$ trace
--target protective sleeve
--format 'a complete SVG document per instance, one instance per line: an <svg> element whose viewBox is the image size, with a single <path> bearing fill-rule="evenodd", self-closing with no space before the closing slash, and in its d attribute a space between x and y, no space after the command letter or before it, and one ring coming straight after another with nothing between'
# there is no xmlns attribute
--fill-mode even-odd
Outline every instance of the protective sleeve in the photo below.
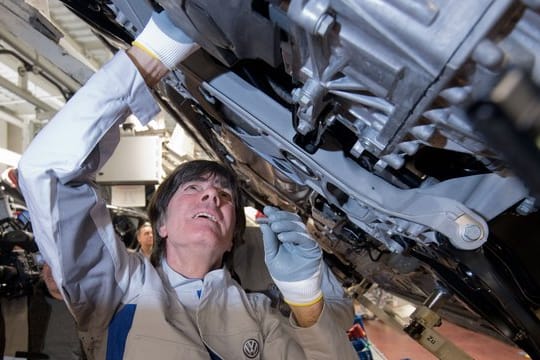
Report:
<svg viewBox="0 0 540 360"><path fill-rule="evenodd" d="M19 164L19 181L30 215L34 234L44 259L52 268L53 276L59 287L70 310L75 317L81 331L88 327L105 329L123 297L132 295L128 293L130 282L141 281L142 271L136 271L143 264L137 257L128 255L123 244L116 237L110 216L104 200L100 198L93 184L96 173L109 158L119 141L119 126L131 112L143 123L147 122L160 110L132 61L122 50L84 85L37 135L23 155Z"/></svg>
<svg viewBox="0 0 540 360"><path fill-rule="evenodd" d="M317 323L308 328L294 327L294 334L298 342L304 351L306 359L316 359L320 360L325 359L331 360L332 359L358 359L358 356L351 343L346 332L333 316L339 307L335 302L332 310L329 304L325 303L323 310Z"/></svg>
<svg viewBox="0 0 540 360"><path fill-rule="evenodd" d="M267 306L258 307L262 318L260 324L265 337L265 343L263 353L263 358L283 358L329 360L357 360L358 356L351 343L346 332L341 323L334 318L336 314L335 310L341 307L341 312L347 303L342 301L341 306L335 302L331 305L325 302L324 308L317 322L312 326L305 328L296 326L288 319L279 320L277 316Z"/></svg>
<svg viewBox="0 0 540 360"><path fill-rule="evenodd" d="M308 328L304 328L297 326L293 316L289 317L289 322L295 337L302 348L307 359L357 359L358 357L351 343L348 338L346 331L352 326L354 317L354 308L351 300L345 293L342 286L336 278L328 266L323 262L322 273L322 289L324 296L324 307L317 323Z"/></svg>
<svg viewBox="0 0 540 360"><path fill-rule="evenodd" d="M313 326L306 328L299 327L295 322L292 313L289 319L277 314L266 301L253 301L252 304L257 310L262 330L265 335L265 342L263 354L263 358L283 358L329 360L359 359L357 354L348 338L347 331L353 324L354 312L352 301L345 293L342 286L327 265L323 261L322 274L322 288L325 304L322 312L318 320Z"/></svg>
<svg viewBox="0 0 540 360"><path fill-rule="evenodd" d="M321 285L326 309L339 327L346 331L353 325L354 317L354 308L352 300L348 295L346 295L342 285L325 262L323 262L322 273L322 283Z"/></svg>

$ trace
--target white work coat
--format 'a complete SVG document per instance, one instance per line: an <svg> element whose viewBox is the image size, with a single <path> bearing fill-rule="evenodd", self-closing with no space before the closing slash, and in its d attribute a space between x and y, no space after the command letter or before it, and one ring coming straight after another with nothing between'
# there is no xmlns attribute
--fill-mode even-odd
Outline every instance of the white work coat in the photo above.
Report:
<svg viewBox="0 0 540 360"><path fill-rule="evenodd" d="M345 313L353 317L347 300L325 293L325 307L317 323L309 328L300 328L270 306L270 300L263 294L245 292L225 269L213 270L204 277L199 307L194 311L188 311L171 286L161 267L155 267L140 254L128 252L122 242L117 239L106 203L98 194L93 184L95 174L111 155L119 141L119 126L131 112L145 125L160 109L134 65L124 52L120 52L88 81L34 139L20 161L19 168L20 185L29 210L35 238L45 259L50 265L68 306L75 318L89 359L206 359L213 358L232 359L353 359L357 357L346 335L342 320Z"/></svg>

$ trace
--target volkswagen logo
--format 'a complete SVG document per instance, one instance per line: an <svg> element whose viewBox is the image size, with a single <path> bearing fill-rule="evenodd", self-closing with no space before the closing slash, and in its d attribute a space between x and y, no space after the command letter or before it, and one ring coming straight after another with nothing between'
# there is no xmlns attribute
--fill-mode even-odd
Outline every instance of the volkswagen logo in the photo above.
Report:
<svg viewBox="0 0 540 360"><path fill-rule="evenodd" d="M243 351L244 355L250 359L252 359L258 356L260 351L260 346L258 341L254 339L249 339L244 342L243 347Z"/></svg>

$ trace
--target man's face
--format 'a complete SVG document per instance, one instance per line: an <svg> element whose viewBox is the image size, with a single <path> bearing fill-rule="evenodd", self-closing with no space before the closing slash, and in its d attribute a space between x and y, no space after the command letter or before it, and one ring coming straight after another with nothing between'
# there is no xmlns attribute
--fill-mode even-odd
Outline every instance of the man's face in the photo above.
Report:
<svg viewBox="0 0 540 360"><path fill-rule="evenodd" d="M167 255L171 251L191 251L195 256L199 251L206 255L211 255L216 261L220 261L225 252L231 250L235 224L236 220L235 215L234 199L231 189L224 187L221 177L211 176L198 180L187 182L181 185L171 199L167 208L167 213L158 231L161 237L167 237Z"/></svg>
<svg viewBox="0 0 540 360"><path fill-rule="evenodd" d="M137 239L141 246L142 247L147 248L151 248L153 245L153 237L152 228L153 227L149 226L144 225L146 226L141 227L138 234Z"/></svg>

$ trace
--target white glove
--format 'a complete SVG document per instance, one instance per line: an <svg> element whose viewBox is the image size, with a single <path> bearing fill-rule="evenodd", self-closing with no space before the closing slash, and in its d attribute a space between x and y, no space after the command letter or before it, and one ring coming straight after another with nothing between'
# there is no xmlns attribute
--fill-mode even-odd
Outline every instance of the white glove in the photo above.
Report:
<svg viewBox="0 0 540 360"><path fill-rule="evenodd" d="M265 261L271 276L283 295L284 299L288 304L298 306L308 306L317 302L322 298L321 283L322 252L319 246L310 236L301 218L296 214L272 207L266 206L263 211L267 217L258 219L263 238L265 254Z"/></svg>
<svg viewBox="0 0 540 360"><path fill-rule="evenodd" d="M158 13L155 11L145 27L133 42L132 45L140 48L153 57L161 61L168 69L172 69L179 63L188 57L192 53L200 47L179 28L171 22L165 11Z"/></svg>

